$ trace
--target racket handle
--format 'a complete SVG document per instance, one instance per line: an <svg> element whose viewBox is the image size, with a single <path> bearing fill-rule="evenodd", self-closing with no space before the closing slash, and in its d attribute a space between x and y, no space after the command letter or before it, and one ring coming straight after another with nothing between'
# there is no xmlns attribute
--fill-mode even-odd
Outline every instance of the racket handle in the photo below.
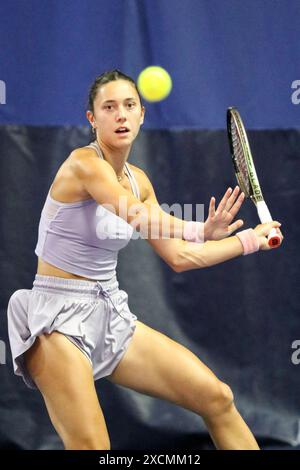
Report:
<svg viewBox="0 0 300 470"><path fill-rule="evenodd" d="M277 234L276 228L272 228L267 238L268 240L268 245L273 248L278 247L281 243L281 238L278 233Z"/></svg>
<svg viewBox="0 0 300 470"><path fill-rule="evenodd" d="M258 213L259 218L262 224L263 223L272 222L272 218L268 208L265 202L266 201L258 201L256 205ZM272 228L267 238L268 240L268 245L273 248L274 248L278 247L281 243L281 238L280 236L277 232L276 228Z"/></svg>

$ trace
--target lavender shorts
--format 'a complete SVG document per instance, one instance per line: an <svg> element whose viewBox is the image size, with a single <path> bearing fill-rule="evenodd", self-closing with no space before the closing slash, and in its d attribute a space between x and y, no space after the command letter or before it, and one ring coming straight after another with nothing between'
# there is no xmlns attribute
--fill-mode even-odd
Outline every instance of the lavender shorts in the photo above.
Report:
<svg viewBox="0 0 300 470"><path fill-rule="evenodd" d="M108 281L89 281L48 276L36 275L32 290L22 289L15 292L11 297L8 304L8 330L15 374L21 376L28 387L37 388L26 369L24 358L24 352L30 348L38 336L44 334L49 334L55 331L62 333L84 353L91 363L95 380L110 375L116 367L126 351L135 330L137 317L131 313L127 303L128 297L125 291L119 289L119 285L116 276Z"/></svg>

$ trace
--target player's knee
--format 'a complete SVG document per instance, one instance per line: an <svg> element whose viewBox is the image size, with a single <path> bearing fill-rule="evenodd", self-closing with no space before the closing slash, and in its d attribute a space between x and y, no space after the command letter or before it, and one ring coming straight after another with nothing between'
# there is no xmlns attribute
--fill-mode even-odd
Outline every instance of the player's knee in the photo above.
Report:
<svg viewBox="0 0 300 470"><path fill-rule="evenodd" d="M221 415L229 411L232 407L234 403L234 398L233 393L231 389L228 385L223 382L217 380L214 384L213 387L210 400L207 409L204 414L208 418L216 416Z"/></svg>

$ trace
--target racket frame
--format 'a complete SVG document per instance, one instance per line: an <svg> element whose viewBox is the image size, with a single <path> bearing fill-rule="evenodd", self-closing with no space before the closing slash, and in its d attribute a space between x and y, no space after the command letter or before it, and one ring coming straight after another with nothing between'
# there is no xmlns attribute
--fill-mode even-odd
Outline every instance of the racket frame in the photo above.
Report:
<svg viewBox="0 0 300 470"><path fill-rule="evenodd" d="M227 110L227 131L235 173L238 183L245 196L250 198L256 206L259 218L262 224L263 223L271 222L273 220L267 205L264 200L262 192L256 172L252 155L246 131L242 120L238 110L234 107L229 107ZM245 159L251 191L249 192L240 173L234 150L234 140L232 132L232 120L234 120L235 125L242 148ZM268 237L268 241L269 245L275 247L280 245L281 240L274 227Z"/></svg>

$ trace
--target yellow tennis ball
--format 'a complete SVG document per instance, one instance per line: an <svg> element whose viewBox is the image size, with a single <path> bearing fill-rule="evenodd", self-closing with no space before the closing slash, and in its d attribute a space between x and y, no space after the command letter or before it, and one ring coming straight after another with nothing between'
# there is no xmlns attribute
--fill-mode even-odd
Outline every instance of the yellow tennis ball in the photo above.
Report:
<svg viewBox="0 0 300 470"><path fill-rule="evenodd" d="M159 66L149 66L142 71L139 75L137 81L137 85L140 93L144 99L150 102L154 102L163 100L170 94L172 87L172 80L168 72L163 68Z"/></svg>

